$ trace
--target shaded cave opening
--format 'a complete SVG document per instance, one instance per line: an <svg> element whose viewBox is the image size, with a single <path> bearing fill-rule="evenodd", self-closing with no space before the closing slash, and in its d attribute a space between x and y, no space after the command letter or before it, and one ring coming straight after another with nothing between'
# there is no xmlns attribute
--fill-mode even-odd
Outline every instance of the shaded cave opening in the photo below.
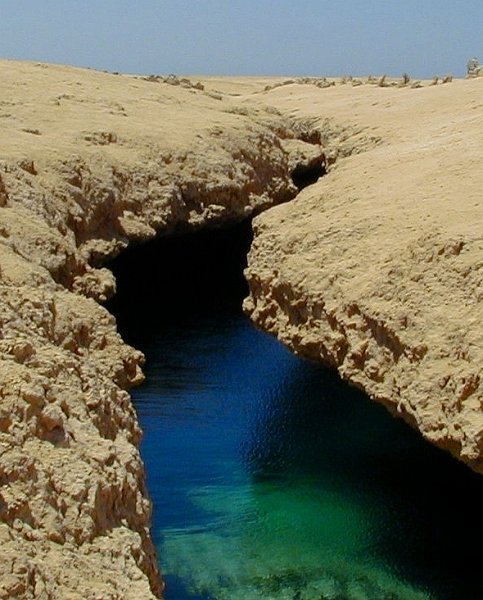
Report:
<svg viewBox="0 0 483 600"><path fill-rule="evenodd" d="M242 301L248 294L248 285L242 273L247 264L247 256L253 238L251 218L228 226L183 233L173 236L157 238L144 244L130 246L108 265L116 277L117 287L116 295L107 303L106 308L117 317L118 327L125 341L135 346L142 343L147 334L162 331L163 327L185 319L188 314L193 319L207 315L230 313L242 313Z"/></svg>
<svg viewBox="0 0 483 600"><path fill-rule="evenodd" d="M239 222L192 231L183 229L168 236L160 236L146 243L132 244L108 265L115 275L117 287L116 295L105 306L115 316L128 344L134 332L134 323L147 318L153 327L159 327L165 322L182 317L188 312L192 314L207 312L241 311L242 300L248 295L248 286L242 273L247 264L247 257L253 237L251 217ZM327 173L325 157L321 155L308 163L299 163L291 173L292 181L299 191L315 183Z"/></svg>
<svg viewBox="0 0 483 600"><path fill-rule="evenodd" d="M283 477L288 465L294 466L286 487L296 490L300 476L303 486L307 478L332 484L349 496L366 504L371 515L377 515L368 543L375 544L374 554L382 556L393 572L423 586L431 600L457 600L474 597L479 587L478 555L461 551L483 533L483 523L478 514L483 498L483 480L443 452L429 445L405 424L390 417L383 407L375 405L364 395L340 380L337 375L317 365L306 367L292 366L280 378L291 385L273 386L266 403L275 410L268 420L259 419L256 410L249 424L254 442L247 452L248 462L257 469L252 474L251 489L267 488ZM252 239L251 219L233 225L158 238L146 243L129 247L108 265L117 279L117 294L106 306L115 316L123 339L144 352L147 358L146 373L149 380L165 378L167 397L172 395L181 411L170 421L176 408L163 404L164 428L148 432L148 427L141 421L147 441L143 458L147 467L149 492L152 498L170 496L165 473L158 474L148 463L164 451L158 448L158 440L172 439L176 451L186 464L197 461L212 441L209 434L204 445L198 441L210 423L197 423L200 408L179 395L182 385L194 385L196 394L208 401L214 383L203 379L204 368L216 374L230 361L237 363L245 351L257 354L252 365L265 369L263 377L247 370L239 376L239 390L248 380L252 386L246 400L257 396L253 380L265 381L274 376L270 360L273 348L248 334L244 348L225 352L223 359L213 357L213 345L221 343L218 336L209 348L186 328L215 316L214 327L220 331L225 327L224 316L242 315L242 301L249 292L243 273ZM198 355L206 352L206 363L191 361L177 341L173 349L173 334L178 328L183 331L189 351ZM168 579L168 599L193 598L172 574ZM153 534L157 546L163 543L165 516L159 512L155 500ZM232 423L216 423L215 436L231 438L238 412ZM145 424L159 411L141 392L135 402L145 402ZM181 476L180 468L167 460L163 468L175 470L174 481ZM188 502L183 507L183 519L189 520L192 506ZM164 365L159 374L154 363L161 352ZM190 419L188 428L177 430L182 419ZM163 553L160 557L162 571L168 555ZM183 502L174 494L173 504ZM184 449L191 443L196 450ZM221 404L220 415L227 409ZM167 334L166 348L162 339Z"/></svg>
<svg viewBox="0 0 483 600"><path fill-rule="evenodd" d="M300 164L296 166L291 175L292 181L299 191L317 182L319 179L327 174L327 170L324 158L321 157L316 160L312 161L308 164Z"/></svg>

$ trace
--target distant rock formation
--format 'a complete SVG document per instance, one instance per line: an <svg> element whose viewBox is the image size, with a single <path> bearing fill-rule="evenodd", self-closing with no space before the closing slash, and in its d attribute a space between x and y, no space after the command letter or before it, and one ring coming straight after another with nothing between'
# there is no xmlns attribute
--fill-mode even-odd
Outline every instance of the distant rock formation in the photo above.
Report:
<svg viewBox="0 0 483 600"><path fill-rule="evenodd" d="M478 58L474 57L468 61L467 66L467 73L468 77L475 77L479 76L482 72L483 71L483 67L480 63Z"/></svg>

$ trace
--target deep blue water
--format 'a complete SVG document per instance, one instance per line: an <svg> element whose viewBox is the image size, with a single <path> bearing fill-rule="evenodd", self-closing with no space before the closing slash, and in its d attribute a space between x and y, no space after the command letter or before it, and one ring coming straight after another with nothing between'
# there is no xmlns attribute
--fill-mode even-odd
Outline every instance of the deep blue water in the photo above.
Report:
<svg viewBox="0 0 483 600"><path fill-rule="evenodd" d="M132 393L145 436L141 448L147 471L149 491L154 504L153 534L167 585L166 600L264 600L481 600L483 592L478 544L482 538L483 483L480 478L445 454L424 443L417 434L325 368L297 358L272 338L254 329L238 308L243 289L228 256L239 266L238 243L206 250L208 237L196 242L192 254L185 239L167 245L144 273L129 267L140 258L118 264L120 295L113 308L124 336L147 354L146 383ZM213 255L223 267L213 273ZM153 281L145 282L148 270Z"/></svg>

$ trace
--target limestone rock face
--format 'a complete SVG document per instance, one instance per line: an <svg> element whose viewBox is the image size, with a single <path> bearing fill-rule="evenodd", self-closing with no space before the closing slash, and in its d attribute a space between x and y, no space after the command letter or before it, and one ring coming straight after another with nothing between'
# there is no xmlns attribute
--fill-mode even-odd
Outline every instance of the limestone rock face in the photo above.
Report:
<svg viewBox="0 0 483 600"><path fill-rule="evenodd" d="M151 512L138 445L141 434L127 389L142 381L143 355L121 341L114 320L100 304L115 292L114 276L101 264L129 244L177 231L237 221L272 205L292 199L297 191L291 180L291 169L321 153L320 145L299 140L295 159L289 143L304 136L286 120L260 106L238 111L229 96L204 93L203 86L191 87L72 68L2 61L0 67L2 81L0 173L0 599L36 598L146 600L160 595L162 586L149 529Z"/></svg>
<svg viewBox="0 0 483 600"><path fill-rule="evenodd" d="M0 341L0 538L0 598L148 598L161 591L153 547L149 536L150 506L145 492L143 467L137 450L140 433L127 389L141 380L142 355L123 343L116 331L114 319L93 300L69 292L49 278L48 273L2 246L1 252L0 317L1 330ZM17 283L13 279L18 274L23 280Z"/></svg>
<svg viewBox="0 0 483 600"><path fill-rule="evenodd" d="M269 97L281 111L289 107L293 114L315 115L372 130L382 140L378 145L339 158L326 177L303 191L293 203L272 209L255 219L255 237L246 274L252 292L244 307L258 326L272 333L299 354L335 367L343 378L356 385L420 431L427 440L448 451L478 472L483 472L483 200L483 160L481 104L482 81L459 81L449 86L412 90L372 90L347 94L334 88L323 92L314 90L300 103L276 90ZM350 140L341 140L350 151Z"/></svg>
<svg viewBox="0 0 483 600"><path fill-rule="evenodd" d="M347 378L417 427L425 437L482 471L481 365L482 361L482 213L481 78L419 89L372 86L312 85L312 80L227 79L205 78L200 84L160 77L143 78L39 64L0 61L2 136L0 142L0 599L147 600L161 595L162 584L149 531L151 509L137 445L141 434L127 390L142 380L143 355L120 340L114 320L100 304L115 292L115 280L103 263L131 243L201 227L213 227L237 221L294 198L298 191L290 175L323 166L329 174L291 202L258 216L247 275L252 293L245 306L258 325L276 334L295 351L333 365Z"/></svg>

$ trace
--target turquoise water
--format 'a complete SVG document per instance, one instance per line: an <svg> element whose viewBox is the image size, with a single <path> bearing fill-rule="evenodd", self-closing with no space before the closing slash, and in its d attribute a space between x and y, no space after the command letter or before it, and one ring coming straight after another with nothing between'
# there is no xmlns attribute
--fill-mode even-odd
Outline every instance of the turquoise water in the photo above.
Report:
<svg viewBox="0 0 483 600"><path fill-rule="evenodd" d="M153 534L167 585L166 600L380 600L477 600L483 598L478 551L470 546L481 539L481 511L483 496L482 480L446 455L423 443L417 434L325 369L295 357L274 339L254 329L238 309L244 289L233 273L231 260L209 277L204 268L213 264L213 255L206 255L205 237L190 255L181 239L173 249L162 245L162 258L154 263L160 274L149 285L129 262L120 264L120 297L114 309L124 336L147 354L147 382L132 394L145 435L141 448L147 471L149 491L154 504ZM220 248L215 242L212 251L221 263L230 255L238 265L239 258L230 245Z"/></svg>

